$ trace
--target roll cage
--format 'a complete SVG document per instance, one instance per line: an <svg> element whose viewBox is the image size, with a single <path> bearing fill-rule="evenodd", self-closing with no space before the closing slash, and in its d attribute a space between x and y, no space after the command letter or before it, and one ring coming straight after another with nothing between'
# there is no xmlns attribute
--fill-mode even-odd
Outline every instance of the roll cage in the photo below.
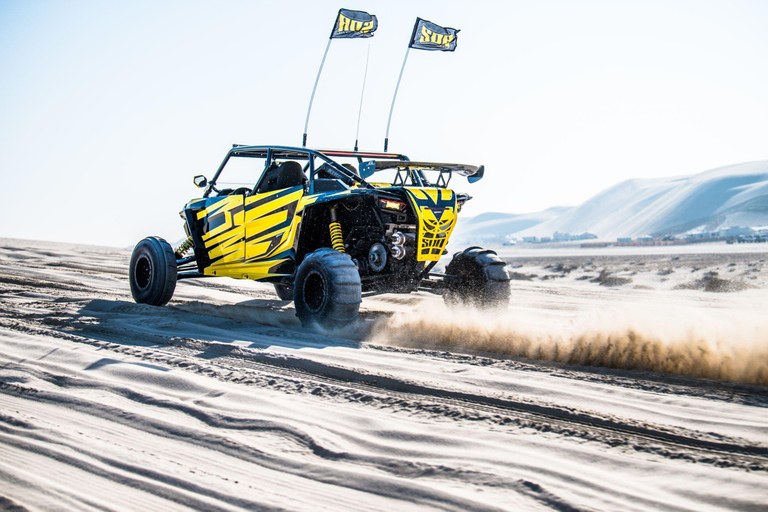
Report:
<svg viewBox="0 0 768 512"><path fill-rule="evenodd" d="M471 184L483 178L484 166L427 162L411 162L406 155L393 153L335 150L320 150L282 146L251 146L235 144L227 154L211 180L207 185L203 197L208 197L215 188L216 183L231 157L265 158L265 165L254 192L270 167L276 160L306 162L303 166L303 170L308 179L308 191L315 192L316 170L323 165L331 176L350 187L376 188L365 180L377 172L388 169L396 169L397 173L391 186L406 186L409 179L412 186L447 188L453 172L467 177ZM360 168L359 176L332 158L356 158ZM439 173L433 183L424 175L425 171L435 171Z"/></svg>
<svg viewBox="0 0 768 512"><path fill-rule="evenodd" d="M356 158L361 165L365 163L363 159L386 159L406 162L410 161L406 155L375 152L361 152L338 150L319 150L279 146L257 146L233 145L218 168L213 177L207 184L203 197L208 197L215 188L216 183L231 157L240 157L261 158L265 159L265 166L259 178L259 182L273 163L278 160L292 160L304 163L303 170L308 179L309 190L313 190L316 169L326 164L331 168L331 175L349 186L361 186L365 188L375 188L358 175L331 158L332 157ZM317 161L323 162L318 166Z"/></svg>

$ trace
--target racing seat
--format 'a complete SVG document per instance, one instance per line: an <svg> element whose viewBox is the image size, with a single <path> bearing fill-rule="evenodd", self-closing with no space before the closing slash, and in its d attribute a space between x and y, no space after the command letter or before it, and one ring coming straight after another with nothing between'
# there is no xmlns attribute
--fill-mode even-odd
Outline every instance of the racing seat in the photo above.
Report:
<svg viewBox="0 0 768 512"><path fill-rule="evenodd" d="M318 167L315 172L315 179L333 179L334 177L330 174L329 170L332 167L328 163L324 163Z"/></svg>
<svg viewBox="0 0 768 512"><path fill-rule="evenodd" d="M357 169L353 164L349 163L344 163L341 165L350 171L354 174L359 176L359 173Z"/></svg>
<svg viewBox="0 0 768 512"><path fill-rule="evenodd" d="M267 170L255 191L258 194L270 192L286 188L303 185L305 181L305 177L300 164L294 161L287 161L277 166L273 163Z"/></svg>
<svg viewBox="0 0 768 512"><path fill-rule="evenodd" d="M315 172L315 179L339 179L343 180L346 179L344 174L339 171L331 165L327 163L323 163L323 164L319 166ZM346 168L350 170L355 169L353 165L351 169L350 169L349 164L341 164ZM356 170L354 171L356 175L357 174Z"/></svg>
<svg viewBox="0 0 768 512"><path fill-rule="evenodd" d="M303 172L301 164L295 161L288 161L283 163L278 167L277 172L278 176L275 190L299 186L303 186L305 181L305 176Z"/></svg>

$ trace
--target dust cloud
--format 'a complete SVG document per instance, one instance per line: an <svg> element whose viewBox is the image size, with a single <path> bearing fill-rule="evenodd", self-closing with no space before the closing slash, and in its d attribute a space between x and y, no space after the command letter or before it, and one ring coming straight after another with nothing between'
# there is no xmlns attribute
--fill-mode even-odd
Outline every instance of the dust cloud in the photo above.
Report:
<svg viewBox="0 0 768 512"><path fill-rule="evenodd" d="M570 318L554 315L542 318L530 313L509 311L483 311L471 309L447 309L442 304L432 303L379 320L372 330L370 341L394 346L497 354L579 365L631 370L642 370L752 384L768 385L768 319L746 315L719 319L710 312L691 309L662 311L639 307L628 310L586 312Z"/></svg>

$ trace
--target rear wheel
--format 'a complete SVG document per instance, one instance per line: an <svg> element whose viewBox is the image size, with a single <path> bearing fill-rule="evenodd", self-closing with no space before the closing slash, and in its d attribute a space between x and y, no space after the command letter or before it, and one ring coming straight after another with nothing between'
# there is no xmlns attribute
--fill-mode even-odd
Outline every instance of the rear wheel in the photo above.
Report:
<svg viewBox="0 0 768 512"><path fill-rule="evenodd" d="M134 249L129 266L129 277L132 296L136 302L160 306L165 305L171 298L175 289L177 278L177 264L173 249L165 240L159 237L147 237L138 243Z"/></svg>
<svg viewBox="0 0 768 512"><path fill-rule="evenodd" d="M510 278L504 263L494 251L483 249L479 247L471 247L455 254L446 268L446 292L443 297L447 305L468 305L484 308L492 308L505 307L509 304L510 292Z"/></svg>
<svg viewBox="0 0 768 512"><path fill-rule="evenodd" d="M362 291L359 271L349 255L329 248L321 248L306 256L297 270L293 289L296 312L302 324L306 327L316 323L326 327L339 327L353 322L357 319Z"/></svg>

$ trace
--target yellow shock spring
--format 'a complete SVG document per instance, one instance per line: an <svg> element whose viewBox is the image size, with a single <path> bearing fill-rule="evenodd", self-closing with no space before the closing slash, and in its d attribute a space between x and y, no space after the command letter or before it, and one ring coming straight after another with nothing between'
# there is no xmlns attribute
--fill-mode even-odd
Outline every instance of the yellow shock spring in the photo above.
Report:
<svg viewBox="0 0 768 512"><path fill-rule="evenodd" d="M180 258L184 256L186 252L193 247L193 242L192 237L188 237L178 248L175 252L176 258Z"/></svg>
<svg viewBox="0 0 768 512"><path fill-rule="evenodd" d="M331 222L329 226L330 231L331 243L333 249L343 253L345 252L343 240L342 231L340 223L336 222Z"/></svg>

